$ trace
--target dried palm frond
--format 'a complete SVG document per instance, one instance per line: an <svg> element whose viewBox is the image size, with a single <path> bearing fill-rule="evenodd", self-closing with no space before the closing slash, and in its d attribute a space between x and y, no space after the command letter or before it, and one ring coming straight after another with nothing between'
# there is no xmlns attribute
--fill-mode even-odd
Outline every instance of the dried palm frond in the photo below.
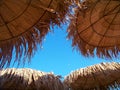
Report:
<svg viewBox="0 0 120 90"><path fill-rule="evenodd" d="M31 57L37 49L37 45L41 45L42 41L45 36L50 30L50 26L59 25L60 27L60 24L65 22L66 20L65 16L66 16L67 13L69 13L69 3L68 3L64 0L0 0L0 68L4 67L5 65L9 66L12 58L14 59L14 62L16 62L20 63L22 58L24 63L27 58L30 60ZM13 58L14 55L15 58Z"/></svg>
<svg viewBox="0 0 120 90"><path fill-rule="evenodd" d="M67 76L65 78L64 82L66 85L67 86L73 90L108 90L112 88L120 88L120 63L117 63L113 62L111 63L104 63L98 64L84 68L79 69L73 72Z"/></svg>
<svg viewBox="0 0 120 90"><path fill-rule="evenodd" d="M99 57L103 57L108 58L117 57L119 56L120 48L120 0L83 0L81 1L79 0L80 2L76 4L77 6L77 8L75 10L74 18L71 19L71 22L68 28L68 38L72 39L72 46L78 47L76 48L80 51L81 51L82 54L86 56L94 56L95 54ZM97 51L94 53L95 49Z"/></svg>
<svg viewBox="0 0 120 90"><path fill-rule="evenodd" d="M23 69L7 68L9 69L4 69L0 70L0 89L3 90L64 90L64 86L60 79L58 77L51 73L47 73L43 72L30 69L26 68L27 69Z"/></svg>

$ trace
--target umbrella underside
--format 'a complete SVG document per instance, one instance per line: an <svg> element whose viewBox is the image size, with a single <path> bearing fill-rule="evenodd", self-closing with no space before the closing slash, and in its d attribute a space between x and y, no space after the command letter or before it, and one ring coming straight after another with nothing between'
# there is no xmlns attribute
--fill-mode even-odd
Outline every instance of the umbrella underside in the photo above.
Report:
<svg viewBox="0 0 120 90"><path fill-rule="evenodd" d="M118 0L84 0L87 2L85 3L89 2L88 4L85 4L84 7L78 7L78 8L75 12L75 14L76 18L72 20L70 25L68 29L69 34L68 37L73 39L73 46L79 47L78 48L76 48L80 50L82 54L87 56L90 55L94 55L94 51L96 48L96 54L100 57L105 57L103 56L110 58L114 56L117 57L120 50L120 1ZM91 1L91 4L90 2Z"/></svg>
<svg viewBox="0 0 120 90"><path fill-rule="evenodd" d="M37 49L37 46L42 44L42 41L47 33L50 31L50 26L52 26L56 25L60 26L61 23L65 22L65 15L70 12L68 12L67 13L69 4L66 4L64 0L0 0L0 67L2 67L6 64L8 67L11 61L12 57L16 57L14 59L15 63L17 60L19 64L20 63L22 58L24 63L26 61L23 59L30 59L34 53Z"/></svg>

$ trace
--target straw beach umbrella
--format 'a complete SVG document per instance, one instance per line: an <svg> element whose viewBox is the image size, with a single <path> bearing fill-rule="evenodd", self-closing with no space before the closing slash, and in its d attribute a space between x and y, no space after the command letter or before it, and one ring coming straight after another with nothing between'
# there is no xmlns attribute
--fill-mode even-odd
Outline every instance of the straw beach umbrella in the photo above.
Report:
<svg viewBox="0 0 120 90"><path fill-rule="evenodd" d="M67 76L65 78L64 83L73 90L105 90L116 87L117 88L119 88L120 86L119 87L120 83L120 63L117 63L113 62L111 63L104 63L98 64L84 68L77 70L73 72Z"/></svg>
<svg viewBox="0 0 120 90"><path fill-rule="evenodd" d="M73 42L72 43L73 46L77 47L78 51L79 49L83 55L87 56L92 55L90 56L94 56L94 50L96 50L96 53L98 57L105 57L107 58L118 57L118 53L120 52L120 0L81 0L73 0L76 1L77 8L75 10L74 18L71 19L71 22L68 28L68 38L71 38ZM77 2L79 1L79 3Z"/></svg>
<svg viewBox="0 0 120 90"><path fill-rule="evenodd" d="M4 69L0 71L0 90L64 90L64 86L59 78L60 77L58 77L51 73L47 73L43 72L30 69L26 68L27 69L23 69L7 68L9 69Z"/></svg>
<svg viewBox="0 0 120 90"><path fill-rule="evenodd" d="M36 51L38 43L39 44L41 44L42 39L43 39L48 32L49 32L50 26L59 25L65 21L65 17L68 12L68 8L69 4L67 4L65 0L0 0L0 67L2 67L6 64L9 65L11 61L13 53L15 57L15 63L16 61L20 62L21 57L26 58L26 57L29 58L33 55L34 51Z"/></svg>

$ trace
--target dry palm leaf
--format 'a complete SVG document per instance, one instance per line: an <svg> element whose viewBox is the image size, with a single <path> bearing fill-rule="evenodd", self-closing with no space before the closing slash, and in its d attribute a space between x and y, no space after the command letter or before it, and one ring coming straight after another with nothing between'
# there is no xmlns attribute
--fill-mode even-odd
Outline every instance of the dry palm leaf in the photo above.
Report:
<svg viewBox="0 0 120 90"><path fill-rule="evenodd" d="M77 70L73 72L67 76L66 77L64 81L65 84L73 90L106 90L112 88L116 88L114 87L119 88L120 86L119 87L120 83L120 63L117 63L113 62L111 63L104 63L98 64L84 68Z"/></svg>
<svg viewBox="0 0 120 90"><path fill-rule="evenodd" d="M76 4L78 5L77 9L75 9L75 18L71 20L70 27L69 25L68 32L68 37L72 39L73 42L72 45L77 47L78 51L79 49L83 55L87 56L91 55L92 56L96 53L98 57L108 57L106 58L118 57L118 56L120 49L120 0L83 0L83 3L82 1ZM96 50L96 51L94 54L94 50ZM77 3L78 0L76 0Z"/></svg>
<svg viewBox="0 0 120 90"><path fill-rule="evenodd" d="M28 69L23 69L7 68L9 69L4 69L0 71L0 89L3 90L64 90L64 86L59 78L51 73L47 73L43 72L30 69L26 68Z"/></svg>
<svg viewBox="0 0 120 90"><path fill-rule="evenodd" d="M0 0L0 67L2 67L6 64L8 67L11 61L13 55L14 57L15 55L15 63L17 60L19 64L20 63L21 57L26 58L31 58L31 57L36 49L37 49L37 45L41 44L42 40L49 31L50 27L50 25L52 26L56 25L60 25L60 23L65 22L65 17L68 12L69 4L66 3L65 0Z"/></svg>

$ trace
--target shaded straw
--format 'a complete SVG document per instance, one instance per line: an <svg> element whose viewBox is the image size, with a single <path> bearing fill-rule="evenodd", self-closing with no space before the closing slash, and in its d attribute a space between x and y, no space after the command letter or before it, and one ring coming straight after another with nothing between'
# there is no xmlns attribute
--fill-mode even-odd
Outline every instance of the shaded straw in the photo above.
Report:
<svg viewBox="0 0 120 90"><path fill-rule="evenodd" d="M72 46L77 48L84 56L92 56L96 55L99 57L111 58L114 57L119 57L120 47L120 0L84 0L78 3L77 0L76 1L77 3L75 9L74 9L75 11L74 18L72 18L70 24L68 28L68 38L72 39ZM94 53L95 49L97 51Z"/></svg>
<svg viewBox="0 0 120 90"><path fill-rule="evenodd" d="M58 76L55 76L55 75L51 73L47 73L43 72L30 69L26 68L27 69L21 69L10 68L6 69L2 69L0 72L0 90L64 90L64 86Z"/></svg>
<svg viewBox="0 0 120 90"><path fill-rule="evenodd" d="M120 63L117 63L113 62L111 63L104 63L98 64L84 68L79 69L71 73L67 76L65 78L64 82L68 88L71 88L73 90L108 90L114 88L112 89L119 88L120 88Z"/></svg>
<svg viewBox="0 0 120 90"><path fill-rule="evenodd" d="M37 47L40 47L45 36L50 30L50 26L52 26L56 25L60 26L60 24L66 22L66 18L65 17L68 12L69 14L69 3L65 3L67 2L64 0L8 0L0 0L0 68L4 67L5 65L8 66L10 65L11 61L12 58L14 59L14 62L18 62L18 65L23 59L22 63L23 62L28 59L29 60L37 49Z"/></svg>

